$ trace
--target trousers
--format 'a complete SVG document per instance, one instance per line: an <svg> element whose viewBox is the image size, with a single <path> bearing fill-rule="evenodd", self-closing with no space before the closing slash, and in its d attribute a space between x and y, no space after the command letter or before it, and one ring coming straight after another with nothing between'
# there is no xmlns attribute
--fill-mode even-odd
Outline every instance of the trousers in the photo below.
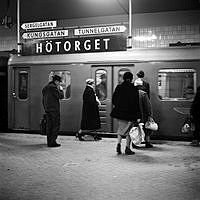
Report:
<svg viewBox="0 0 200 200"><path fill-rule="evenodd" d="M56 140L58 136L58 134L60 127L60 113L56 111L51 111L53 112L46 112L47 122L46 128L47 138L47 143L48 145L52 145L56 143Z"/></svg>

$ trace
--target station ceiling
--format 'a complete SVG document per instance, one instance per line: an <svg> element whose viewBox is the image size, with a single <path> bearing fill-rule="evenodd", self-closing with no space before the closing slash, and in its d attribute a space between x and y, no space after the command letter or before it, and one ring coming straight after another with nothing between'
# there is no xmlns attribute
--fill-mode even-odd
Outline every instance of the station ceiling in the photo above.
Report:
<svg viewBox="0 0 200 200"><path fill-rule="evenodd" d="M20 6L21 22L45 21L46 20L70 19L77 18L83 18L101 16L119 15L128 14L128 0L32 0L20 0ZM143 13L164 12L169 11L192 10L200 10L200 0L132 0L132 9L133 13ZM0 0L0 20L2 21L3 17L7 15L12 17L14 24L16 21L16 10L17 0Z"/></svg>

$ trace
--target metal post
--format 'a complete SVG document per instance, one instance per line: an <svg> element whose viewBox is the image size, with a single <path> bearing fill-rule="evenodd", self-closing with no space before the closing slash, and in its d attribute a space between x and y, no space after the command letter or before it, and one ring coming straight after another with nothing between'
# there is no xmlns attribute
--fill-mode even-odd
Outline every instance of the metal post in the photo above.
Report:
<svg viewBox="0 0 200 200"><path fill-rule="evenodd" d="M128 43L128 48L132 48L132 0L129 0L129 28Z"/></svg>
<svg viewBox="0 0 200 200"><path fill-rule="evenodd" d="M17 52L19 56L21 52L21 48L20 33L20 0L17 0Z"/></svg>

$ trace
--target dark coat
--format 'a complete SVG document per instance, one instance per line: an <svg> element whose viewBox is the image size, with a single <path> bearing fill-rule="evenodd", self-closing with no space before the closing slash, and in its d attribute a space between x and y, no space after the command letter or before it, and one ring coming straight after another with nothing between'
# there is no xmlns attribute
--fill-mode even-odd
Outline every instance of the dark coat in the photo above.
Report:
<svg viewBox="0 0 200 200"><path fill-rule="evenodd" d="M151 117L152 117L152 108L150 100L148 97L147 93L142 90L139 90L139 101L141 114L142 118L141 116L141 122L146 123L144 122L148 121L148 118Z"/></svg>
<svg viewBox="0 0 200 200"><path fill-rule="evenodd" d="M142 90L146 92L150 100L150 87L149 83L143 80L142 79L143 83L142 85L138 85L138 87L137 85L138 89Z"/></svg>
<svg viewBox="0 0 200 200"><path fill-rule="evenodd" d="M64 98L64 94L63 91L58 89L56 85L52 80L51 82L50 82L43 88L42 92L43 96L43 100L42 101L45 112L60 112L60 104L59 100L63 98Z"/></svg>
<svg viewBox="0 0 200 200"><path fill-rule="evenodd" d="M195 96L191 106L190 113L194 119L194 120L198 120L199 122L200 118L200 85L197 89L197 92Z"/></svg>
<svg viewBox="0 0 200 200"><path fill-rule="evenodd" d="M117 85L113 94L112 101L114 107L110 115L111 115L111 117L123 120L130 121L136 121L136 120L141 118L141 116L139 104L139 95L138 90L132 83L128 82L124 82L120 85Z"/></svg>
<svg viewBox="0 0 200 200"><path fill-rule="evenodd" d="M101 128L99 112L98 106L98 102L97 104L95 93L93 88L89 86L86 86L86 87L83 94L83 103L82 112L81 129L84 130L94 130L99 129Z"/></svg>

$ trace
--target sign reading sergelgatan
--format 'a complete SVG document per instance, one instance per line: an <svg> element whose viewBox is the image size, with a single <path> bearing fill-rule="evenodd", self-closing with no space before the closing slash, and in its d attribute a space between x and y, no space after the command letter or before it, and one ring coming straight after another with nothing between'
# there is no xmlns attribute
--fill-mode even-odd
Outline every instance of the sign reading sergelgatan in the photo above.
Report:
<svg viewBox="0 0 200 200"><path fill-rule="evenodd" d="M70 38L46 40L33 40L29 42L24 43L22 47L22 55L41 55L62 54L68 54L81 53L100 52L121 51L125 51L126 49L126 37L121 35L111 35L107 36L103 36L75 38Z"/></svg>

